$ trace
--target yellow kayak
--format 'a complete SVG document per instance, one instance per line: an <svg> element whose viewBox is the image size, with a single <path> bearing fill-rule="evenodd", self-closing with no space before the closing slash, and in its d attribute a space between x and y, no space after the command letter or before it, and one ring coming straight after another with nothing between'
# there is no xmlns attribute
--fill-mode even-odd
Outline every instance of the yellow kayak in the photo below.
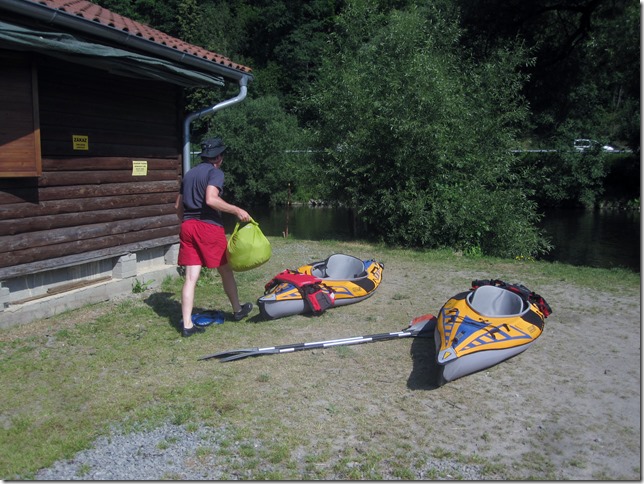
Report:
<svg viewBox="0 0 644 484"><path fill-rule="evenodd" d="M372 259L364 260L346 254L333 254L325 260L301 266L295 271L285 271L279 274L265 286L265 295L257 300L261 314L266 318L274 319L291 315L312 312L318 314L328 307L340 306L359 302L371 296L381 284L384 265ZM319 301L321 308L315 306ZM316 296L309 296L314 291Z"/></svg>
<svg viewBox="0 0 644 484"><path fill-rule="evenodd" d="M500 281L473 281L473 287L478 283L485 282L467 292L460 293L452 297L444 304L439 313L435 330L436 355L439 368L439 385L490 367L519 354L529 348L543 332L545 318L552 312L544 299L523 286L504 283Z"/></svg>

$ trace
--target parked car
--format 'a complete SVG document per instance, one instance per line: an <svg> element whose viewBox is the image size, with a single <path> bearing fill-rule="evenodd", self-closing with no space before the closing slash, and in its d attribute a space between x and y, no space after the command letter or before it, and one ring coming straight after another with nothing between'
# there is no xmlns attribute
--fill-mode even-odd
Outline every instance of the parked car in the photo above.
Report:
<svg viewBox="0 0 644 484"><path fill-rule="evenodd" d="M589 139L575 139L573 145L574 149L578 151L583 152L591 149L596 146L601 145L601 150L605 152L612 153L618 153L623 151L611 145L607 144L602 144L597 141Z"/></svg>
<svg viewBox="0 0 644 484"><path fill-rule="evenodd" d="M580 151L584 151L588 150L592 148L593 144L596 144L596 142L592 140L588 139L575 139L573 145L575 150Z"/></svg>

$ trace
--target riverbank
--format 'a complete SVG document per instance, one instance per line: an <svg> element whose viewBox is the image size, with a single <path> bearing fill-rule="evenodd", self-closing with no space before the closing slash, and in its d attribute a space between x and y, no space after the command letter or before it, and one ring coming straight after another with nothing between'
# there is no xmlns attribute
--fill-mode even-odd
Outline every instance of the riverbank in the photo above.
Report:
<svg viewBox="0 0 644 484"><path fill-rule="evenodd" d="M640 211L630 211L571 209L545 209L544 217L538 225L553 246L550 252L538 258L542 260L580 266L607 268L623 268L640 272L641 234ZM260 226L265 235L280 237L285 234L301 240L323 240L331 238L338 240L357 240L362 230L351 209L344 207L322 207L294 206L289 209L285 207L252 207L248 209ZM232 233L236 221L228 219L227 233Z"/></svg>
<svg viewBox="0 0 644 484"><path fill-rule="evenodd" d="M205 334L182 340L176 325L180 317L180 279L165 280L161 288L0 332L3 361L2 383L5 390L0 431L0 477L4 479L299 479L443 479L640 480L640 276L629 271L580 268L551 263L461 257L448 251L398 251L368 244L300 241L271 237L274 257L259 269L237 274L242 300L256 301L266 282L278 272L340 252L379 260L385 264L383 283L374 296L360 304L327 310L320 318L298 316L262 322L255 307L248 320L208 328ZM228 363L197 360L202 355L234 348L276 345L402 330L414 316L437 311L449 297L468 288L472 280L489 278L521 283L545 297L553 310L536 345L512 360L436 388L430 348L434 341L418 338L263 357ZM196 296L197 307L229 311L217 276L204 277ZM126 476L117 469L135 469Z"/></svg>

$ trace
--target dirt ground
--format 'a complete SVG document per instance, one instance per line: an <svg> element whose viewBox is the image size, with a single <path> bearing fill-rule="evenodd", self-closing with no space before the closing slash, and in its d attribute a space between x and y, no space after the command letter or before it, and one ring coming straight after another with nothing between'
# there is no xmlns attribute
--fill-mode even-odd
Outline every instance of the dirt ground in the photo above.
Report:
<svg viewBox="0 0 644 484"><path fill-rule="evenodd" d="M185 342L169 334L177 343L159 355L151 371L166 372L178 370L203 388L218 388L207 401L223 421L252 429L259 445L288 448L291 464L307 470L301 474L326 479L352 479L351 469L375 468L373 475L386 479L498 479L579 480L641 480L641 309L640 286L620 290L598 278L592 290L567 282L565 277L540 273L539 266L508 263L429 261L356 245L284 244L276 240L271 261L239 284L245 300L275 274L286 268L339 251L385 262L383 283L372 297L358 304L330 309L318 319L299 315L272 321L259 321L256 308L249 320L208 328L206 334ZM415 338L244 359L234 362L198 361L199 356L229 349L307 342L403 330L412 318L427 313L436 314L450 297L469 288L472 280L492 278L523 284L544 297L553 310L541 337L526 351L498 365L437 387L434 339ZM227 468L226 476L235 477L228 463L218 460L209 467ZM167 322L151 321L151 328L170 333ZM304 446L292 434L306 435ZM259 466L271 467L270 457ZM155 299L142 294L142 300Z"/></svg>
<svg viewBox="0 0 644 484"><path fill-rule="evenodd" d="M281 418L284 425L304 428L311 436L311 448L329 439L338 455L371 453L391 457L392 467L405 458L395 456L405 449L420 456L413 465L415 478L425 479L438 476L432 470L440 460L458 465L451 471L441 471L440 478L495 478L494 472L471 473L465 463L476 462L479 470L499 465L506 470L498 475L525 479L604 480L641 479L641 322L639 286L624 294L597 281L595 290L582 289L563 280L527 273L513 264L452 270L424 263L421 275L416 261L396 259L393 263L386 263L382 285L373 297L359 304L332 309L316 321L293 316L287 335L276 322L261 322L263 329L248 346L265 346L337 338L401 330L412 318L427 313L437 314L441 306L453 295L469 288L471 280L493 278L523 284L544 297L554 311L546 321L544 332L532 347L511 360L437 388L434 340L428 337L351 346L343 354L339 348L264 357L228 363L214 363L213 371L222 372L221 365L243 365L245 377L233 376L234 384L241 389L256 388L256 380L264 376L273 387L253 402L265 416L275 407L274 418ZM216 350L232 349L222 342Z"/></svg>
<svg viewBox="0 0 644 484"><path fill-rule="evenodd" d="M435 370L433 340L414 339L411 348L412 368L406 385L411 390L421 390L415 416L399 415L400 421L408 422L418 429L431 422L433 429L431 443L468 455L476 453L514 468L518 476L576 480L599 479L641 479L641 302L639 293L620 294L602 290L599 280L596 290L584 290L564 282L529 288L545 297L554 312L546 321L544 333L531 348L514 358L482 372L459 379L439 388L432 386ZM427 309L436 314L441 304L458 291L456 280L469 281L485 276L479 272L455 274L438 272L427 279L432 302ZM389 269L375 305L383 304L395 297L396 287L407 284L409 268L399 267ZM409 316L423 313L408 309ZM401 304L400 312L404 313L406 304Z"/></svg>

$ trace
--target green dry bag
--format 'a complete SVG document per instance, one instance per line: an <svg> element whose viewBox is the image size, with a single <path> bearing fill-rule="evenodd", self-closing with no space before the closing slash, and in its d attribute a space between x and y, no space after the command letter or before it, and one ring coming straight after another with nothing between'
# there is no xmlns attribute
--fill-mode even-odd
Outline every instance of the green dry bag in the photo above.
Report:
<svg viewBox="0 0 644 484"><path fill-rule="evenodd" d="M228 242L227 249L227 258L233 270L238 272L245 271L258 267L268 261L271 257L272 251L270 243L259 228L259 224L251 218L250 222L240 229L240 223L238 222Z"/></svg>

